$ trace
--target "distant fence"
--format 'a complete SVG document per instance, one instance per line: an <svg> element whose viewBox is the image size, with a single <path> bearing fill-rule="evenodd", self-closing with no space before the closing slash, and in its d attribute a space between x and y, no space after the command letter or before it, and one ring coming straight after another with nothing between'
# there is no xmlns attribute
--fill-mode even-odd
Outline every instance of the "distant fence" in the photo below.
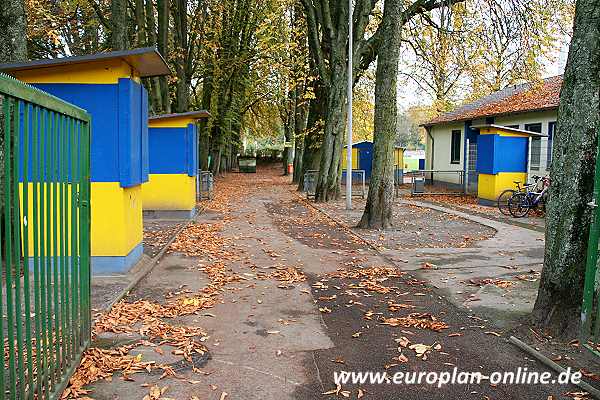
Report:
<svg viewBox="0 0 600 400"><path fill-rule="evenodd" d="M364 170L352 170L352 196L366 198L367 193L366 178L365 179L366 174ZM303 191L309 199L315 197L318 180L319 170L307 170L304 175L303 186ZM346 178L346 172L344 169L341 180L342 192L342 196L345 196Z"/></svg>
<svg viewBox="0 0 600 400"><path fill-rule="evenodd" d="M422 195L464 195L466 191L464 178L466 174L461 170L456 171L444 170L421 170L407 172L403 175L410 178L411 194L415 196Z"/></svg>
<svg viewBox="0 0 600 400"><path fill-rule="evenodd" d="M1 186L3 195L3 225L0 231L1 254L0 259L2 282L0 293L0 348L4 367L0 377L0 399L58 399L83 352L89 344L91 331L90 275L90 117L85 111L0 73L0 116L4 158Z"/></svg>

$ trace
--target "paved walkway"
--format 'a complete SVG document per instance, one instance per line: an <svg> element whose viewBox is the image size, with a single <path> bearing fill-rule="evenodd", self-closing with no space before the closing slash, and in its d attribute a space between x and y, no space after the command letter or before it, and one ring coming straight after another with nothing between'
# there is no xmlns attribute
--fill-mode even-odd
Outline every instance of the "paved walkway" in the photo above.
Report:
<svg viewBox="0 0 600 400"><path fill-rule="evenodd" d="M393 220L394 228L383 231L369 231L353 228L358 224L365 204L364 200L355 200L354 209L350 211L346 210L342 202L315 205L321 210L379 249L386 259L401 269L429 282L454 305L469 311L477 311L488 317L500 329L508 329L517 325L522 317L530 313L536 298L540 274L543 263L544 235L537 231L455 209L415 200L399 200L395 206Z"/></svg>
<svg viewBox="0 0 600 400"><path fill-rule="evenodd" d="M453 367L470 372L516 371L519 366L542 372L547 369L527 358L496 333L497 326L469 312L462 311L443 297L443 293L418 275L417 266L428 260L450 271L449 265L460 266L473 257L489 257L500 250L485 239L496 232L491 228L457 217L456 224L479 228L482 240L449 238L452 243L466 243L465 248L419 248L416 242L402 254L405 271L399 271L396 266L354 235L299 199L277 169L260 170L258 175L231 174L218 182L216 199L191 228L186 229L159 263L124 302L117 305L109 315L98 316L95 346L74 378L72 389L89 389L94 399L219 399L261 400L350 398L383 399L555 399L574 388L534 385L515 386L482 384L449 385L438 388L431 385L344 384L337 388L332 379L335 371L386 371L390 374L401 371L452 371ZM523 266L539 259L539 254L526 253L522 245L506 257L515 257L514 264ZM504 246L516 246L519 239L508 233L495 235ZM112 372L98 373L98 358L111 367ZM426 278L436 285L437 279L432 270Z"/></svg>

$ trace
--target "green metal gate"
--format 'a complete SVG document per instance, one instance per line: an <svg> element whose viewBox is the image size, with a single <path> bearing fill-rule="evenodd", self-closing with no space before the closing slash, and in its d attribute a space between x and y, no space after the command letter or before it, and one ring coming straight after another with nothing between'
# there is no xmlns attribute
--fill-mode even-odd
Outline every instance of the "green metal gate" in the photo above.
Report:
<svg viewBox="0 0 600 400"><path fill-rule="evenodd" d="M0 335L4 367L0 377L0 399L50 399L59 397L90 340L91 324L90 289L90 183L89 174L90 116L83 110L0 73L0 114L3 160L3 173L0 187L2 212L2 225L0 230L2 287L0 291Z"/></svg>
<svg viewBox="0 0 600 400"><path fill-rule="evenodd" d="M590 346L586 341L591 340L597 344L600 340L600 307L598 306L599 294L598 292L600 280L598 276L598 253L600 233L600 150L597 155L595 174L593 200L588 204L592 209L593 214L588 241L587 260L581 316L581 338L585 347L600 357L600 353L595 348L595 346Z"/></svg>

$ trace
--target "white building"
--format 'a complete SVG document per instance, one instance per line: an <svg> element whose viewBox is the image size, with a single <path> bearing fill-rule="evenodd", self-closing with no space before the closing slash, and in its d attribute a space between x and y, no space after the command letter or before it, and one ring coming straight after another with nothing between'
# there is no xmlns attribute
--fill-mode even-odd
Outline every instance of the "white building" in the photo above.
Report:
<svg viewBox="0 0 600 400"><path fill-rule="evenodd" d="M469 190L481 194L479 186L484 180L480 175L496 175L494 188L483 188L489 192L486 197L491 197L491 193L500 190L500 186L514 187L513 179L522 180L534 175L547 176L552 157L552 139L555 132L562 76L544 79L541 83L511 86L431 120L423 125L426 129L426 169L440 171L462 171L467 177ZM461 174L438 173L436 180L457 184L461 183ZM480 140L483 134L488 135L493 134L499 136L498 140Z"/></svg>

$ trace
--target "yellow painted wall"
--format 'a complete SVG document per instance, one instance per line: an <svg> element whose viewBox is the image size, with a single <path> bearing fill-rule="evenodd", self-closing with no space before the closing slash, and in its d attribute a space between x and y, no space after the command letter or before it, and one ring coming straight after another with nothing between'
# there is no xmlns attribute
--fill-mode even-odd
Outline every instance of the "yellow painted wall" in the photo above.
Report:
<svg viewBox="0 0 600 400"><path fill-rule="evenodd" d="M125 256L135 247L142 242L143 236L142 213L142 190L141 185L129 188L122 188L118 182L91 182L91 248L92 256Z"/></svg>
<svg viewBox="0 0 600 400"><path fill-rule="evenodd" d="M35 256L34 242L34 237L37 233L38 243L44 241L44 249L38 248L38 255L43 254L47 254L47 244L49 237L51 241L51 250L49 254L53 255L53 243L56 241L58 247L62 246L63 229L66 229L68 242L66 243L67 247L66 255L71 255L71 220L72 216L71 209L71 185L67 184L63 192L59 185L50 185L43 183L37 184L37 201L38 205L37 214L34 210L34 183L28 183L27 188L27 211L23 202L25 196L23 183L19 183L19 190L20 202L19 206L21 219L22 224L27 220L28 252L29 256ZM48 213L47 201L50 200L50 210L54 210L53 205L55 201L54 190L56 186L56 219L60 224L63 219L63 209L62 204L66 204L65 208L66 226L56 226L56 235L54 235L54 216L53 212ZM23 239L24 229L21 225L21 239ZM51 230L50 235L47 235L47 227L49 226ZM38 231L34 233L34 227L37 227ZM24 246L24 241L22 240L21 245ZM43 203L41 198L43 195ZM62 254L59 250L58 254ZM50 189L49 194L47 189Z"/></svg>
<svg viewBox="0 0 600 400"><path fill-rule="evenodd" d="M187 174L149 174L149 181L142 185L143 210L192 210L196 204L196 178L188 176Z"/></svg>
<svg viewBox="0 0 600 400"><path fill-rule="evenodd" d="M132 78L139 81L138 73L128 64L125 61L118 59L58 66L51 66L43 68L11 72L12 75L21 80L28 83L56 83L79 84L117 84L119 78Z"/></svg>
<svg viewBox="0 0 600 400"><path fill-rule="evenodd" d="M358 149L353 147L352 152L352 169L358 169ZM345 169L347 168L347 157L346 148L344 148L342 154L342 168Z"/></svg>
<svg viewBox="0 0 600 400"><path fill-rule="evenodd" d="M494 201L497 199L501 192L507 189L514 189L516 186L514 181L526 182L527 178L527 173L507 173L503 172L496 175L486 174L479 174L478 183L478 198Z"/></svg>
<svg viewBox="0 0 600 400"><path fill-rule="evenodd" d="M522 133L515 132L508 130L503 129L500 127L492 127L488 128L484 128L480 129L480 134L485 135L492 135L497 134L501 136L512 137L529 137L529 135Z"/></svg>
<svg viewBox="0 0 600 400"><path fill-rule="evenodd" d="M91 182L91 256L126 256L136 246L141 243L143 238L141 186L129 188L122 188L118 182ZM34 256L34 237L33 224L37 217L33 211L33 184L29 182L27 196L29 200L27 217L28 225L28 248L29 256ZM65 201L67 209L67 224L66 228L68 245L67 255L71 255L71 187L67 184ZM53 216L51 212L47 219L43 218L44 232L38 232L38 241L42 236L47 242L46 226L53 223ZM62 232L58 226L56 237L52 231L49 237L61 244ZM44 192L44 214L40 208L38 212L43 216L47 213L45 184L38 185ZM62 207L57 206L57 221L63 221L61 213ZM23 185L20 184L20 195L23 200ZM61 201L60 192L57 196L57 203ZM21 204L21 216L23 217L24 209ZM50 199L52 204L55 197L51 194Z"/></svg>
<svg viewBox="0 0 600 400"><path fill-rule="evenodd" d="M169 118L157 120L149 120L148 124L150 128L186 128L190 124L195 124L197 120L196 118L192 118L183 116L184 117L179 117Z"/></svg>
<svg viewBox="0 0 600 400"><path fill-rule="evenodd" d="M398 148L394 150L395 165L402 169L404 169L405 168L404 163L404 149L400 148Z"/></svg>

